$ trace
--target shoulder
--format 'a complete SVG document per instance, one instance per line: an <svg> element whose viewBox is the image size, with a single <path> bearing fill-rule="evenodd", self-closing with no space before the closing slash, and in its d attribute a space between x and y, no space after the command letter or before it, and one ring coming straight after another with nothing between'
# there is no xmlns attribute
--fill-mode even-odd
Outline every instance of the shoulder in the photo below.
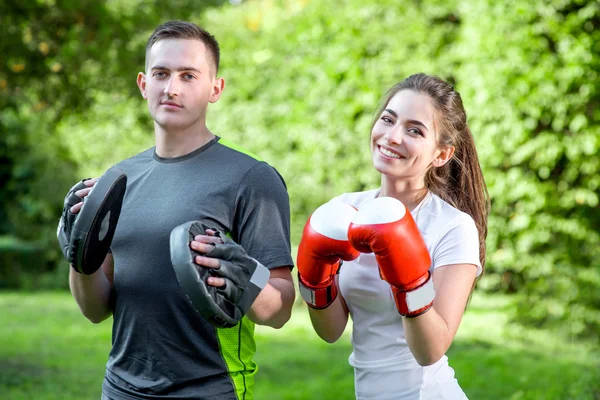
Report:
<svg viewBox="0 0 600 400"><path fill-rule="evenodd" d="M248 168L265 161L263 161L260 157L240 146L221 137L220 136L215 144L213 150L219 153L219 156L223 162L231 163L233 162L237 167L244 166Z"/></svg>
<svg viewBox="0 0 600 400"><path fill-rule="evenodd" d="M413 214L422 235L432 256L432 261L435 268L445 265L456 264L475 264L478 268L478 276L481 272L481 266L479 258L479 234L473 218L468 214L457 209L434 194L431 194L431 199L423 204L422 208Z"/></svg>
<svg viewBox="0 0 600 400"><path fill-rule="evenodd" d="M237 179L239 183L239 189L241 192L252 191L260 191L264 189L271 191L280 187L286 192L286 187L285 180L277 170L267 162L255 154L223 138L219 138L218 142L214 146L219 162L224 170L230 171L229 175L234 183Z"/></svg>
<svg viewBox="0 0 600 400"><path fill-rule="evenodd" d="M475 227L475 223L472 217L468 214L459 210L433 193L431 193L429 199L426 199L421 208L414 211L413 215L420 229L424 231L436 231L439 235L459 227L463 226L468 228Z"/></svg>
<svg viewBox="0 0 600 400"><path fill-rule="evenodd" d="M378 188L365 191L357 192L353 192L345 193L333 198L333 199L329 201L340 201L347 204L351 205L358 209L364 204L368 201L374 199L379 190Z"/></svg>
<svg viewBox="0 0 600 400"><path fill-rule="evenodd" d="M257 155L236 144L220 137L211 150L211 159L217 159L224 176L228 176L234 183L237 179L242 185L245 183L251 185L260 184L261 180L264 183L271 183L274 181L279 181L285 185L284 179L274 167Z"/></svg>
<svg viewBox="0 0 600 400"><path fill-rule="evenodd" d="M249 167L242 175L240 181L240 190L245 191L249 190L256 191L263 191L272 196L276 191L287 195L287 187L284 179L274 167L264 161L258 161Z"/></svg>

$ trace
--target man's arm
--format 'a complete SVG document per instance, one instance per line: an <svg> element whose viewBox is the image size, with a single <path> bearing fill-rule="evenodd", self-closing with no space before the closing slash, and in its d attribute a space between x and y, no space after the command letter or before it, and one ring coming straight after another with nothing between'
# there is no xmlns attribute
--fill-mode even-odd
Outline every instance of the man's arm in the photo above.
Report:
<svg viewBox="0 0 600 400"><path fill-rule="evenodd" d="M270 278L267 284L260 293L247 313L249 319L259 325L266 325L278 329L282 327L290 319L295 296L295 290L292 278L290 267L285 266L276 268L270 270Z"/></svg>
<svg viewBox="0 0 600 400"><path fill-rule="evenodd" d="M71 265L69 279L69 286L72 294L84 316L94 323L100 323L109 317L112 313L110 306L110 294L112 289L114 272L114 263L112 254L109 252L99 269L91 275L79 274ZM75 195L82 200L78 203L72 206L70 210L72 214L78 214L81 210L83 206L83 199L88 196L93 187L97 182L98 178L94 178L84 181L86 188L76 191Z"/></svg>
<svg viewBox="0 0 600 400"><path fill-rule="evenodd" d="M101 267L94 273L90 275L78 274L71 266L70 271L69 284L71 292L84 316L94 323L100 323L112 315L112 311L110 307L110 295L113 283L114 265L112 253L108 253Z"/></svg>

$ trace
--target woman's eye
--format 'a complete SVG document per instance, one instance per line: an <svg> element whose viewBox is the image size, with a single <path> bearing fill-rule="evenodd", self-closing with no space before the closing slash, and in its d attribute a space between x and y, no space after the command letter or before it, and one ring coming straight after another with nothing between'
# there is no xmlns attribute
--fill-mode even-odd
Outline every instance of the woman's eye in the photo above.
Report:
<svg viewBox="0 0 600 400"><path fill-rule="evenodd" d="M419 129L415 128L411 128L407 131L410 131L408 132L414 135L417 135L422 136L422 132Z"/></svg>
<svg viewBox="0 0 600 400"><path fill-rule="evenodd" d="M393 123L393 121L391 120L392 119L386 116L385 116L380 119L387 123Z"/></svg>

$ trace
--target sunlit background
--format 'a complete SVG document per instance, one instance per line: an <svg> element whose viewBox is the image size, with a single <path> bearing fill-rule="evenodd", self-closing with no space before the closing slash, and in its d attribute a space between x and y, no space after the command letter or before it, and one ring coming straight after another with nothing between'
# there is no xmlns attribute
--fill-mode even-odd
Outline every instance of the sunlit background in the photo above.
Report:
<svg viewBox="0 0 600 400"><path fill-rule="evenodd" d="M98 399L110 342L111 320L93 326L79 312L68 291L68 269L56 243L56 227L66 192L77 180L98 175L117 162L154 145L152 122L134 80L143 67L146 40L157 25L172 18L194 21L215 35L221 46L221 75L227 84L219 103L209 106L208 125L213 132L248 149L276 167L287 182L292 211L292 239L295 250L304 221L317 206L340 193L377 187L378 177L370 163L368 136L373 115L385 90L412 73L425 72L450 80L462 94L492 200L486 272L480 281L448 357L462 386L470 399L600 399L600 51L600 2L579 0L414 0L344 1L276 0L252 1L31 0L0 3L0 399ZM257 329L259 372L256 379L257 399L352 399L353 371L346 361L351 351L349 332L332 346L321 341L312 330L303 304L299 300L292 321L281 330Z"/></svg>

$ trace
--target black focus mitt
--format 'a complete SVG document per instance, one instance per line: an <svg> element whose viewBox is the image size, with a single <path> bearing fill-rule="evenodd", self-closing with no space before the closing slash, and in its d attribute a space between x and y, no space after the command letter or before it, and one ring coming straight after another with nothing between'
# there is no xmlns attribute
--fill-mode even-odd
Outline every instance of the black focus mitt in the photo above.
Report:
<svg viewBox="0 0 600 400"><path fill-rule="evenodd" d="M126 188L127 178L124 172L116 168L111 168L100 177L87 196L83 198L83 206L79 212L75 214L71 213L70 208L82 200L75 192L88 187L82 181L75 185L69 192L65 198L63 212L58 226L57 235L60 246L64 256L77 272L88 275L92 274L99 269L109 250L120 214Z"/></svg>
<svg viewBox="0 0 600 400"><path fill-rule="evenodd" d="M216 228L212 228L198 221L191 221L174 228L170 236L170 252L172 264L179 283L187 297L201 316L214 326L221 328L232 327L239 323L270 278L270 273L268 269L256 260L248 255L242 247L226 236ZM220 268L208 268L197 265L194 261L195 256L200 254L190 248L190 243L196 235L205 235L206 229L214 229L225 243L215 244L214 249L203 255L208 257L217 258L220 262ZM211 276L224 278L227 284L223 287L215 287L207 284L206 279Z"/></svg>

